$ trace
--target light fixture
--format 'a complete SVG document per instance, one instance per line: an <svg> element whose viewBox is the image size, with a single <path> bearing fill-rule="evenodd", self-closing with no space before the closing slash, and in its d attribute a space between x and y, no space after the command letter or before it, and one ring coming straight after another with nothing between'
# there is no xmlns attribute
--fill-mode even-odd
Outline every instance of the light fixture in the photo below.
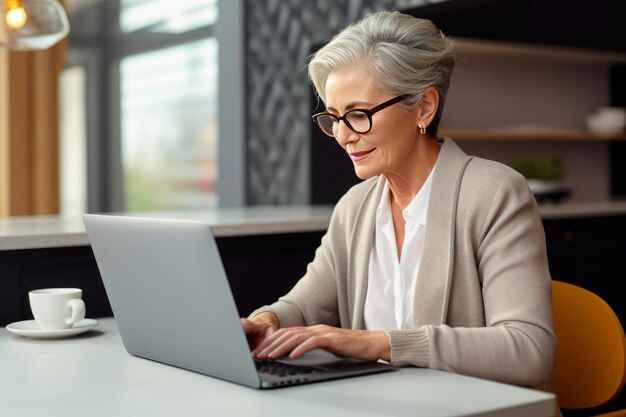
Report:
<svg viewBox="0 0 626 417"><path fill-rule="evenodd" d="M47 49L66 37L69 32L69 25L67 16L61 4L56 0L0 0L4 5L2 16L0 20L0 46L16 50L36 50Z"/></svg>

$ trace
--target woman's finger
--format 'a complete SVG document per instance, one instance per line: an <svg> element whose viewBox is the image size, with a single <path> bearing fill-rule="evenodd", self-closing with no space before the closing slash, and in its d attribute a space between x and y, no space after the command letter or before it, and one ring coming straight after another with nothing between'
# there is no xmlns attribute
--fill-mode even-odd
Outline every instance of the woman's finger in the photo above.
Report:
<svg viewBox="0 0 626 417"><path fill-rule="evenodd" d="M286 355L306 339L310 335L311 331L306 328L298 328L296 329L291 329L283 332L275 337L268 338L267 344L263 348L258 350L259 351L258 355L259 359L264 359L268 358L275 359Z"/></svg>
<svg viewBox="0 0 626 417"><path fill-rule="evenodd" d="M264 340L274 332L274 328L270 324L263 322L258 322L244 318L241 318L240 321L241 324L251 349L252 350L256 349Z"/></svg>
<svg viewBox="0 0 626 417"><path fill-rule="evenodd" d="M300 345L306 340L311 337L311 334L308 332L299 333L301 332L291 334L290 337L285 337L269 348L268 348L266 352L268 359L277 359L286 356L295 348Z"/></svg>
<svg viewBox="0 0 626 417"><path fill-rule="evenodd" d="M327 326L314 326L310 327L298 328L290 331L286 331L282 336L276 339L265 348L260 354L259 358L269 357L270 358L278 358L288 355L294 359L301 356L307 352L318 347L326 347L330 339L325 336L331 334L338 329Z"/></svg>
<svg viewBox="0 0 626 417"><path fill-rule="evenodd" d="M266 359L268 353L272 351L277 346L281 343L294 335L306 330L306 328L288 328L284 329L281 329L268 336L253 352L254 356L260 359Z"/></svg>
<svg viewBox="0 0 626 417"><path fill-rule="evenodd" d="M240 318L240 322L244 331L245 334L247 335L254 332L255 327L255 323L245 318Z"/></svg>
<svg viewBox="0 0 626 417"><path fill-rule="evenodd" d="M326 349L333 352L331 345L331 338L325 336L315 335L308 338L301 343L293 349L289 355L290 359L296 359L300 357L306 353L314 349L319 348Z"/></svg>

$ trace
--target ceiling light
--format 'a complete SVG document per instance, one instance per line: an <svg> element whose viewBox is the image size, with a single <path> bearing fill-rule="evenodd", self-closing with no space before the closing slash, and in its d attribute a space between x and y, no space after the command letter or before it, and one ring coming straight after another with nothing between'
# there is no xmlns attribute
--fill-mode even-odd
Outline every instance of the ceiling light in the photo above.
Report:
<svg viewBox="0 0 626 417"><path fill-rule="evenodd" d="M69 23L64 9L57 0L0 0L0 4L4 1L4 18L0 20L0 46L15 50L36 50L47 49L66 37L69 32Z"/></svg>

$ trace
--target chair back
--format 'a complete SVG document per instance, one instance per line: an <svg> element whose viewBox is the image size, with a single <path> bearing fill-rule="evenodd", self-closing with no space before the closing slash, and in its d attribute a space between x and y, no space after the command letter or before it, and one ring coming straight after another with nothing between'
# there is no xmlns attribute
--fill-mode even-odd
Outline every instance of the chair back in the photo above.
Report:
<svg viewBox="0 0 626 417"><path fill-rule="evenodd" d="M620 393L626 380L626 341L623 328L617 316L608 304L594 293L574 285L552 280L552 290L554 326L558 342L550 383L552 391L557 395L557 399L561 408L575 409L595 407L608 403Z"/></svg>

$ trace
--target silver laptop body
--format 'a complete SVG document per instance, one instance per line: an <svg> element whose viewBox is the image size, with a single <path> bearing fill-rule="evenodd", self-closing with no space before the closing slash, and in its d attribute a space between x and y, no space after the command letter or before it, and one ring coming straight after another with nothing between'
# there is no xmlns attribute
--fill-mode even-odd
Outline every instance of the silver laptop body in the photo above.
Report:
<svg viewBox="0 0 626 417"><path fill-rule="evenodd" d="M84 215L84 222L124 346L130 354L256 388L270 388L385 371L393 369L390 365L339 358L326 352L318 351L304 357L295 365L309 365L307 373L295 375L273 375L258 372L240 323L238 313L211 228L206 223L195 221L145 218L105 215Z"/></svg>

